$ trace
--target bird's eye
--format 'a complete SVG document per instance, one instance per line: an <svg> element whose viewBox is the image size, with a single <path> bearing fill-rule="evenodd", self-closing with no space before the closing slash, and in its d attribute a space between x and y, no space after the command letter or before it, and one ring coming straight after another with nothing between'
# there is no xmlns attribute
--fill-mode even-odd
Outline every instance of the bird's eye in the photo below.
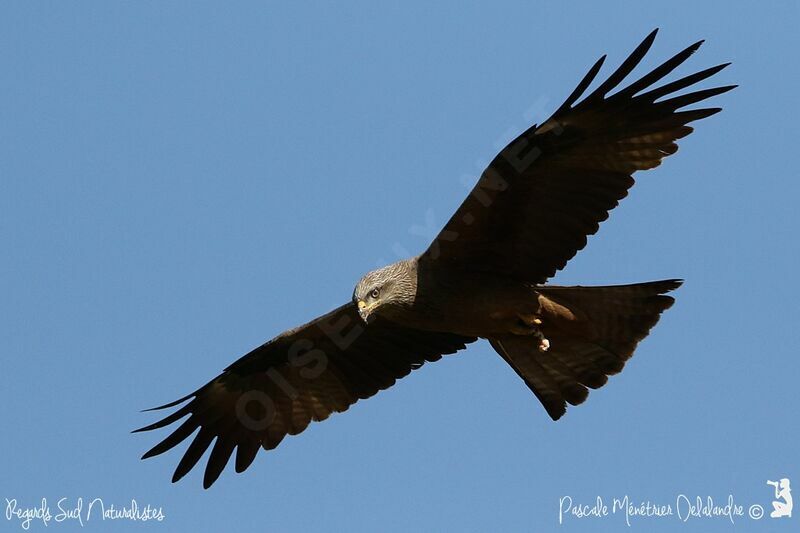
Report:
<svg viewBox="0 0 800 533"><path fill-rule="evenodd" d="M370 293L370 297L373 299L377 299L379 297L380 293L379 289L375 288L377 289L373 289Z"/></svg>

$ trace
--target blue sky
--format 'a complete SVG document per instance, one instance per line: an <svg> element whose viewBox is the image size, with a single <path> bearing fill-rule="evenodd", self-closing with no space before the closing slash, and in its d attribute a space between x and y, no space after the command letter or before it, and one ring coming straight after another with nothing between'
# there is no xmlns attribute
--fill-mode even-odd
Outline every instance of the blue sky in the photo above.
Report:
<svg viewBox="0 0 800 533"><path fill-rule="evenodd" d="M788 476L800 487L797 420L798 332L797 100L800 10L793 1L758 6L678 1L649 7L620 2L539 2L449 3L427 8L377 7L371 3L318 3L292 8L262 3L154 2L4 3L0 10L0 321L2 360L0 494L25 506L100 497L107 503L161 506L164 523L88 522L85 528L166 531L220 530L234 524L240 531L624 531L622 516L558 520L560 497L593 504L597 496L674 504L680 493L770 508L771 488L764 481ZM555 280L563 284L607 284L685 277L675 304L620 375L554 424L517 376L483 342L414 373L398 385L261 455L243 476L227 470L210 492L202 490L199 470L173 486L169 481L179 453L139 461L159 435L128 433L156 418L137 412L195 389L252 347L347 300L363 272L425 248L430 234L419 227L443 225L501 143L558 107L595 59L606 52L613 67L654 27L662 28L645 66L651 66L700 38L708 41L679 73L734 61L716 80L741 87L716 99L726 111L700 123L675 157L645 175L586 248ZM798 521L743 518L732 525L723 519L634 518L631 531L789 531ZM79 530L73 522L50 524L49 530ZM18 530L19 522L0 517L2 530Z"/></svg>

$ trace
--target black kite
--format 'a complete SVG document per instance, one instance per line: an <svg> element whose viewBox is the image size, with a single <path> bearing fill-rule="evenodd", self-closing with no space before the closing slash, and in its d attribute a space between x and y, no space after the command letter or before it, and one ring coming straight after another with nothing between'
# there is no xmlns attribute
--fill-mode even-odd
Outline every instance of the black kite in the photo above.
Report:
<svg viewBox="0 0 800 533"><path fill-rule="evenodd" d="M675 94L721 71L727 64L712 67L653 89L654 85L685 61L703 42L695 43L628 86L611 94L643 58L656 37L653 31L608 79L581 100L606 57L597 61L563 104L542 125L530 127L500 152L481 176L476 186L425 253L366 274L356 285L351 301L309 323L283 333L238 360L200 389L157 410L187 403L162 420L136 431L159 429L187 417L169 436L146 453L144 459L163 453L197 432L177 467L172 481L182 478L214 442L203 478L205 488L216 480L235 450L235 471L245 471L261 448L274 449L285 436L301 433L311 421L320 421L386 388L425 363L457 351L484 337L530 388L554 420L564 415L567 403L577 406L587 398L589 388L603 387L610 375L620 372L636 347L674 300L664 294L680 286L679 280L601 287L563 287L543 285L578 252L633 184L633 172L654 168L679 148L674 142L693 131L687 124L717 113L721 108L681 109L734 88L726 86Z"/></svg>

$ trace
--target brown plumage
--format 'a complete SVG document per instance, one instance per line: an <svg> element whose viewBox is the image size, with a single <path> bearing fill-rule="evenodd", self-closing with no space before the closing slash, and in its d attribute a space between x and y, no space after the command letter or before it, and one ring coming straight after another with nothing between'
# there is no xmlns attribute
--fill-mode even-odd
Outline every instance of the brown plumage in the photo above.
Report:
<svg viewBox="0 0 800 533"><path fill-rule="evenodd" d="M679 279L630 285L603 287L541 287L537 289L543 302L543 332L552 345L544 353L523 336L509 335L489 340L495 349L528 385L555 421L566 412L566 404L577 405L586 400L589 388L596 389L607 383L607 376L619 373L628 359L632 356L638 342L643 339L657 322L661 313L673 305L674 299L663 294L680 286ZM567 309L573 316L566 316L560 309Z"/></svg>
<svg viewBox="0 0 800 533"><path fill-rule="evenodd" d="M690 56L702 43L692 45L632 84L611 94L647 53L656 35L654 30L608 79L581 100L603 63L601 58L549 120L524 132L496 156L469 195L425 253L366 274L356 285L351 302L302 326L289 330L239 359L210 382L189 395L156 409L179 407L170 416L136 431L148 431L182 421L170 435L146 453L144 458L164 453L197 432L174 472L173 482L184 476L211 446L203 486L214 483L235 451L235 470L240 473L251 464L259 448L274 449L286 435L301 433L311 421L320 421L389 386L427 361L435 361L485 337L531 389L554 420L564 415L567 405L585 402L589 389L605 385L609 375L617 374L674 299L664 294L680 286L678 280L605 287L562 287L542 285L577 253L634 183L632 172L652 168L677 150L676 141L692 132L687 123L715 114L720 108L682 109L735 87L727 86L675 94L721 71L726 65L709 68L653 89L656 84Z"/></svg>

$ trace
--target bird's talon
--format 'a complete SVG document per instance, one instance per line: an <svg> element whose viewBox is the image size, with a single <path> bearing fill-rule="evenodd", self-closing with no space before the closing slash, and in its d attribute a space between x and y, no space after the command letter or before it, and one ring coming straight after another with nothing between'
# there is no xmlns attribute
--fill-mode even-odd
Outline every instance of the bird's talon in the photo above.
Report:
<svg viewBox="0 0 800 533"><path fill-rule="evenodd" d="M548 339L544 338L540 340L540 342L538 348L540 352L545 352L549 349L550 345L550 343Z"/></svg>

